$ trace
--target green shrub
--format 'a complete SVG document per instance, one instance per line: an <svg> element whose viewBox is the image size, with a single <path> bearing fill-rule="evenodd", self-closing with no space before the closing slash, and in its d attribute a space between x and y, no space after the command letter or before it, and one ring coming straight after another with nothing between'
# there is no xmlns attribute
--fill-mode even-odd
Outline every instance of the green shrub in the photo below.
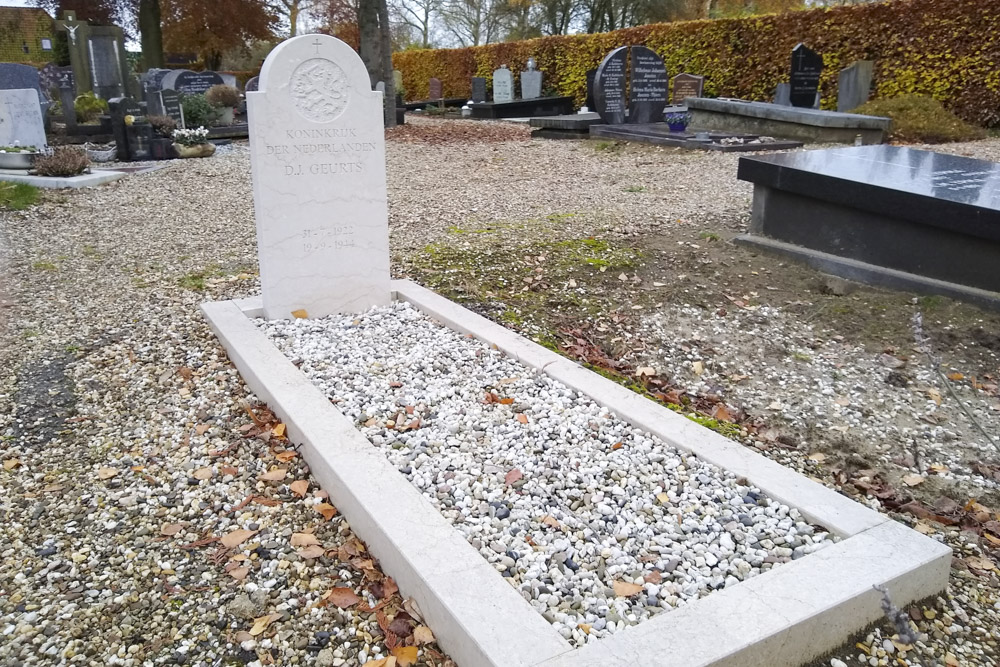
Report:
<svg viewBox="0 0 1000 667"><path fill-rule="evenodd" d="M34 168L36 173L41 176L68 177L79 175L85 171L90 163L86 151L77 147L63 146L55 148L50 155L39 155L36 159Z"/></svg>
<svg viewBox="0 0 1000 667"><path fill-rule="evenodd" d="M210 104L204 95L200 94L189 94L182 97L182 108L186 125L190 127L203 126L211 125L214 120L219 116L219 112Z"/></svg>
<svg viewBox="0 0 1000 667"><path fill-rule="evenodd" d="M109 107L106 101L97 97L93 92L86 92L77 97L74 102L74 109L77 117L77 121L81 123L92 123L102 114L108 113Z"/></svg>
<svg viewBox="0 0 1000 667"><path fill-rule="evenodd" d="M239 104L240 98L240 93L236 88L228 85L220 84L211 87L205 94L206 99L210 105L216 108L232 108Z"/></svg>
<svg viewBox="0 0 1000 667"><path fill-rule="evenodd" d="M36 203L39 195L39 188L27 184L6 182L0 181L0 210L4 209L11 210L23 210Z"/></svg>
<svg viewBox="0 0 1000 667"><path fill-rule="evenodd" d="M888 99L870 101L852 112L868 115L890 117L893 122L890 137L892 141L908 143L938 143L967 141L984 138L987 134L983 129L965 122L943 107L941 103L931 97L919 95L906 95Z"/></svg>

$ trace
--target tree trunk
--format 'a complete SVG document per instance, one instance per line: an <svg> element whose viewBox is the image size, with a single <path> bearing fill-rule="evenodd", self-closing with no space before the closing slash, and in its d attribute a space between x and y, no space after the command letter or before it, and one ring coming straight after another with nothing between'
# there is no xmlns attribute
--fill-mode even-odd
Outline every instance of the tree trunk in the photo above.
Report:
<svg viewBox="0 0 1000 667"><path fill-rule="evenodd" d="M387 0L378 0L378 9L380 40L382 80L384 84L384 120L386 128L396 126L394 79L393 74L391 33L387 5Z"/></svg>
<svg viewBox="0 0 1000 667"><path fill-rule="evenodd" d="M296 36L297 32L297 21L300 11L300 4L299 0L292 0L288 8L289 12L290 30L290 38Z"/></svg>
<svg viewBox="0 0 1000 667"><path fill-rule="evenodd" d="M379 22L379 5L381 0L360 0L358 12L359 40L359 52L368 72L371 86L374 87L382 78L382 71L381 44Z"/></svg>
<svg viewBox="0 0 1000 667"><path fill-rule="evenodd" d="M161 18L160 4L159 0L139 0L139 24L143 66L147 70L151 68L162 68L164 64L162 41Z"/></svg>

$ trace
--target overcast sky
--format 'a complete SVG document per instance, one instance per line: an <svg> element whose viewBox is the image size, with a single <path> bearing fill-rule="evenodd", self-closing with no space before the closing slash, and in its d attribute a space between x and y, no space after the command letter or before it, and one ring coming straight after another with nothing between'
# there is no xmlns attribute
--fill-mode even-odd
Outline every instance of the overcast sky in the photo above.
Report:
<svg viewBox="0 0 1000 667"><path fill-rule="evenodd" d="M0 6L9 6L20 7L31 6L34 4L29 0L0 0Z"/></svg>

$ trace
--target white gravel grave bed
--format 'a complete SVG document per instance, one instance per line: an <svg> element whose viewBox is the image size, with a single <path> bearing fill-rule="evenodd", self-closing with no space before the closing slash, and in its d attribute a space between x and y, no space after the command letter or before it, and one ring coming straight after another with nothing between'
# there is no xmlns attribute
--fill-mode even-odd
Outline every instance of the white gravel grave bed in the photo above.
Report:
<svg viewBox="0 0 1000 667"><path fill-rule="evenodd" d="M483 555L569 640L580 645L832 544L831 535L806 523L796 510L773 501L742 479L669 446L617 418L582 394L430 319L408 304L396 304L355 315L285 321L256 321L268 336L359 428Z"/></svg>

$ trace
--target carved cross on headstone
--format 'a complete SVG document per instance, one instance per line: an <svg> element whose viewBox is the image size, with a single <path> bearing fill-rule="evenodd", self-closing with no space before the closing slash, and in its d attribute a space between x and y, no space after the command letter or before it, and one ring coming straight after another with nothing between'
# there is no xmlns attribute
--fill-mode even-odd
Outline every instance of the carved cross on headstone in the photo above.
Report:
<svg viewBox="0 0 1000 667"><path fill-rule="evenodd" d="M319 55L319 49L321 45L322 44L318 38L311 44L315 47L316 51L316 55Z"/></svg>
<svg viewBox="0 0 1000 667"><path fill-rule="evenodd" d="M55 24L57 30L68 33L71 43L75 44L77 30L82 26L86 25L86 22L76 20L76 13L71 11L65 11L63 20L56 21Z"/></svg>

